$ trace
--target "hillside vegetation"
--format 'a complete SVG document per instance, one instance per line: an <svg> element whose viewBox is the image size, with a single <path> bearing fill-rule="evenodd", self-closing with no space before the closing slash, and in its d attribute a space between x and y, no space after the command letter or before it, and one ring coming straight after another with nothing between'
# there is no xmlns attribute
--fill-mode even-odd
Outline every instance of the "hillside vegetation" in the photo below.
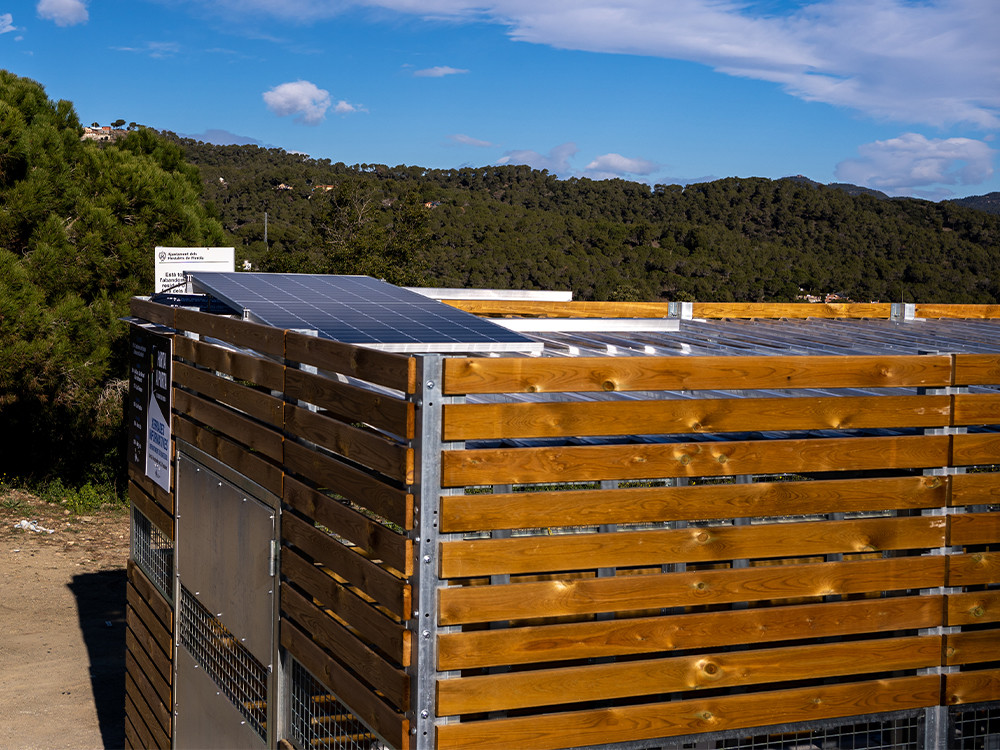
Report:
<svg viewBox="0 0 1000 750"><path fill-rule="evenodd" d="M209 217L199 198L201 186L197 170L184 162L180 149L149 131L136 132L105 148L80 140L82 129L71 103L50 101L38 83L0 70L0 427L0 469L5 475L62 476L75 481L109 482L124 466L123 406L126 389L127 325L118 319L128 314L128 298L152 291L153 247L158 244L197 245L220 244L226 239L219 223Z"/></svg>
<svg viewBox="0 0 1000 750"><path fill-rule="evenodd" d="M882 198L796 178L778 180L732 178L688 186L643 184L621 180L560 179L522 165L443 170L363 164L351 166L253 146L218 146L181 139L187 160L200 167L208 199L242 255L262 270L370 272L396 282L461 287L571 289L579 299L746 301L791 300L801 293L839 293L856 301L995 302L1000 298L1000 217L952 203ZM264 244L264 212L268 217L268 244Z"/></svg>
<svg viewBox="0 0 1000 750"><path fill-rule="evenodd" d="M856 195L803 180L729 179L685 187L622 181L562 180L524 166L429 170L418 167L338 164L254 146L214 146L142 129L110 143L81 142L82 129L71 102L49 100L40 84L0 70L0 477L57 477L70 483L111 482L124 471L123 411L127 385L128 298L152 291L154 246L231 245L258 270L363 273L403 284L463 287L571 289L579 299L662 300L788 300L803 292L838 292L860 301L998 302L1000 216L956 205Z"/></svg>

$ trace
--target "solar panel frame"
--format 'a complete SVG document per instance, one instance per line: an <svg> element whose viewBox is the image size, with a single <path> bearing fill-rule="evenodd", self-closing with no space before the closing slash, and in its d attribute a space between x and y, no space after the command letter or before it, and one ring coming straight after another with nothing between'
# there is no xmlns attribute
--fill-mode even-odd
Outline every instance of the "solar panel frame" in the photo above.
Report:
<svg viewBox="0 0 1000 750"><path fill-rule="evenodd" d="M543 347L541 343L484 319L406 289L366 276L269 273L194 272L189 275L192 291L209 295L242 313L245 319L284 329L316 331L319 336L346 343L388 351L413 353L500 352L539 353Z"/></svg>

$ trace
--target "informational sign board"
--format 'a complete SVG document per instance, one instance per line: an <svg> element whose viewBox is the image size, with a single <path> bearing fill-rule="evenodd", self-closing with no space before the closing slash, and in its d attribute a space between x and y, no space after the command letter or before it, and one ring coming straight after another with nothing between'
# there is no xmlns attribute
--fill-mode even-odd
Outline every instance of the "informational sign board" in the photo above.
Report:
<svg viewBox="0 0 1000 750"><path fill-rule="evenodd" d="M152 332L138 325L132 325L130 336L129 444L129 461L166 491L170 492L171 387L172 337Z"/></svg>
<svg viewBox="0 0 1000 750"><path fill-rule="evenodd" d="M169 291L183 292L184 272L188 271L219 272L235 272L235 255L233 247L166 247L156 246L155 251L155 282L154 293Z"/></svg>

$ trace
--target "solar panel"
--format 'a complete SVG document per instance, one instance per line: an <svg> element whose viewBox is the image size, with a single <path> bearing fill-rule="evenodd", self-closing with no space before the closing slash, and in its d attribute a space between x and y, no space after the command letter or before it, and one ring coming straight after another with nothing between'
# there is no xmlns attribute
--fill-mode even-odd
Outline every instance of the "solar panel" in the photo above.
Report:
<svg viewBox="0 0 1000 750"><path fill-rule="evenodd" d="M365 276L262 273L197 272L190 274L193 292L209 295L243 313L244 318L279 328L316 331L320 336L347 343L400 352L541 351L542 344L491 322L414 292Z"/></svg>

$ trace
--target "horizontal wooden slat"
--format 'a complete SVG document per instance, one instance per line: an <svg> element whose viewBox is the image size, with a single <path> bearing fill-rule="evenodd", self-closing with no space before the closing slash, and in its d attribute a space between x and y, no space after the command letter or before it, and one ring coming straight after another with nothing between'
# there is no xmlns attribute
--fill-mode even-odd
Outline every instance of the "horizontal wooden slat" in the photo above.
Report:
<svg viewBox="0 0 1000 750"><path fill-rule="evenodd" d="M169 327L174 329L174 315L176 308L158 303L152 302L147 298L137 297L132 297L129 301L130 314L134 317Z"/></svg>
<svg viewBox="0 0 1000 750"><path fill-rule="evenodd" d="M945 561L941 555L864 561L819 563L743 569L710 570L649 575L634 575L600 578L541 581L500 585L446 588L439 590L439 620L442 625L573 615L636 611L651 608L700 605L936 587L943 585Z"/></svg>
<svg viewBox="0 0 1000 750"><path fill-rule="evenodd" d="M346 418L367 424L406 439L411 439L414 435L415 424L414 407L412 403L360 387L343 383L328 377L289 368L285 375L286 396L322 407Z"/></svg>
<svg viewBox="0 0 1000 750"><path fill-rule="evenodd" d="M281 571L283 576L334 612L361 636L403 667L408 666L410 657L409 640L410 633L401 622L393 619L355 594L346 586L334 579L326 570L306 561L292 550L285 548L281 560Z"/></svg>
<svg viewBox="0 0 1000 750"><path fill-rule="evenodd" d="M226 348L183 336L177 336L174 340L174 357L185 359L207 368L229 375L239 380L248 381L278 391L284 391L284 365L272 360L235 351Z"/></svg>
<svg viewBox="0 0 1000 750"><path fill-rule="evenodd" d="M310 480L317 485L344 497L361 506L369 509L388 521L406 529L412 528L413 518L413 497L404 490L389 485L362 471L330 457L309 449L292 441L285 441L284 464L288 472L296 473Z"/></svg>
<svg viewBox="0 0 1000 750"><path fill-rule="evenodd" d="M958 394L954 396L954 425L983 425L1000 423L1000 393L996 394Z"/></svg>
<svg viewBox="0 0 1000 750"><path fill-rule="evenodd" d="M284 422L286 432L331 450L357 463L364 465L405 484L413 484L413 450L377 434L358 428L334 418L286 403Z"/></svg>
<svg viewBox="0 0 1000 750"><path fill-rule="evenodd" d="M945 665L955 665L1000 661L1000 630L986 630L946 634L945 651ZM1000 693L995 697L1000 697Z"/></svg>
<svg viewBox="0 0 1000 750"><path fill-rule="evenodd" d="M174 437L188 442L222 462L279 497L282 493L282 470L276 465L265 458L250 451L245 447L199 426L179 415L175 415L173 426Z"/></svg>
<svg viewBox="0 0 1000 750"><path fill-rule="evenodd" d="M1000 622L1000 591L975 591L961 594L952 594L947 597L947 625L954 626Z"/></svg>
<svg viewBox="0 0 1000 750"><path fill-rule="evenodd" d="M958 506L984 504L1000 504L1000 472L978 472L953 475L951 479L952 484L951 505Z"/></svg>
<svg viewBox="0 0 1000 750"><path fill-rule="evenodd" d="M923 355L919 356L765 356L731 357L721 356L691 357L582 357L566 358L544 357L446 358L444 364L446 394L550 392L567 391L575 392L792 388L843 387L943 387L951 384L951 360L948 356Z"/></svg>
<svg viewBox="0 0 1000 750"><path fill-rule="evenodd" d="M174 362L172 375L174 384L196 392L206 397L223 403L259 420L281 428L283 422L284 402L280 399L207 371L194 368L181 362Z"/></svg>
<svg viewBox="0 0 1000 750"><path fill-rule="evenodd" d="M891 313L891 303L754 303L732 302L694 302L692 315L696 318L755 318L772 319L776 318L805 319L809 318L836 319L889 318Z"/></svg>
<svg viewBox="0 0 1000 750"><path fill-rule="evenodd" d="M133 561L129 560L127 564L127 577L128 581L157 617L168 633L173 634L174 614L172 606Z"/></svg>
<svg viewBox="0 0 1000 750"><path fill-rule="evenodd" d="M509 316L595 318L667 318L670 314L670 303L643 303L600 301L550 301L493 299L489 300L442 300L445 304L481 316Z"/></svg>
<svg viewBox="0 0 1000 750"><path fill-rule="evenodd" d="M872 470L947 466L950 435L770 440L731 442L599 445L443 451L441 465L442 486L584 481L668 477Z"/></svg>
<svg viewBox="0 0 1000 750"><path fill-rule="evenodd" d="M446 542L441 545L441 578L449 578L641 566L686 562L700 562L749 558L754 559L939 547L944 546L946 519L937 517L882 518L839 521L780 523L730 527L691 527L682 529L538 536Z"/></svg>
<svg viewBox="0 0 1000 750"><path fill-rule="evenodd" d="M373 693L366 685L354 677L290 621L282 619L280 629L280 643L304 666L344 702L347 707L394 747L404 750L410 747L408 735L408 720Z"/></svg>
<svg viewBox="0 0 1000 750"><path fill-rule="evenodd" d="M593 401L469 404L448 404L443 407L444 439L453 441L483 439L649 434L681 434L692 433L924 427L949 425L950 396L887 396L882 397L848 397L668 400L628 401ZM996 405L1000 411L1000 395Z"/></svg>
<svg viewBox="0 0 1000 750"><path fill-rule="evenodd" d="M928 596L835 602L629 619L599 620L575 623L444 633L438 636L438 669L442 671L579 659L596 659L617 656L709 648L735 644L758 644L788 640L831 637L898 630L942 626L942 596Z"/></svg>
<svg viewBox="0 0 1000 750"><path fill-rule="evenodd" d="M1000 543L1000 513L995 512L991 513L971 513L954 515L950 517L949 544L957 546Z"/></svg>
<svg viewBox="0 0 1000 750"><path fill-rule="evenodd" d="M937 636L910 637L732 652L725 652L515 672L437 680L438 715L453 715L635 697L698 689L727 688L810 679L923 668L937 665L940 661L942 637Z"/></svg>
<svg viewBox="0 0 1000 750"><path fill-rule="evenodd" d="M379 559L408 576L412 574L412 544L408 538L374 521L364 514L335 499L329 497L290 477L286 477L284 499L291 507L333 531L339 536L363 548Z"/></svg>
<svg viewBox="0 0 1000 750"><path fill-rule="evenodd" d="M1000 552L980 552L978 553L951 555L947 556L948 564L947 586L965 586L996 583L1000 583Z"/></svg>
<svg viewBox="0 0 1000 750"><path fill-rule="evenodd" d="M954 444L951 464L955 466L961 466L982 464L986 465L1000 463L1000 433L974 433L972 434L958 434L953 436Z"/></svg>
<svg viewBox="0 0 1000 750"><path fill-rule="evenodd" d="M1000 669L987 669L989 670L957 672L944 675L945 685L944 689L945 701L947 705L958 705L971 704L990 701L995 701L1000 693Z"/></svg>
<svg viewBox="0 0 1000 750"><path fill-rule="evenodd" d="M964 386L973 385L1000 385L1000 354L955 354L955 375L954 380L956 385Z"/></svg>
<svg viewBox="0 0 1000 750"><path fill-rule="evenodd" d="M174 410L223 434L234 438L250 448L280 462L283 454L282 445L284 438L281 432L270 428L217 404L176 388L173 392L174 396Z"/></svg>
<svg viewBox="0 0 1000 750"><path fill-rule="evenodd" d="M168 515L172 516L174 512L174 493L166 491L151 478L145 475L143 467L130 462L128 466L128 473L129 481L134 483L158 504ZM170 471L171 477L171 488L173 486L174 465L171 461ZM173 453L173 444L171 448Z"/></svg>
<svg viewBox="0 0 1000 750"><path fill-rule="evenodd" d="M890 509L945 507L948 481L961 477L912 476L885 478L805 481L602 490L574 490L441 496L441 527L444 532L522 528L536 528L623 523L650 523L680 520L754 517Z"/></svg>
<svg viewBox="0 0 1000 750"><path fill-rule="evenodd" d="M414 393L416 388L416 362L413 357L329 340L290 331L286 335L286 358L291 361L314 366L320 369L342 374L408 393Z"/></svg>
<svg viewBox="0 0 1000 750"><path fill-rule="evenodd" d="M915 308L915 317L920 318L983 319L991 319L1000 317L1000 305L980 304L950 304L916 303Z"/></svg>
<svg viewBox="0 0 1000 750"><path fill-rule="evenodd" d="M555 750L566 747L637 741L692 734L913 709L937 705L940 694L940 678L936 675L920 676L726 696L510 718L444 724L438 726L436 746L442 750L504 750L508 748L523 750Z"/></svg>
<svg viewBox="0 0 1000 750"><path fill-rule="evenodd" d="M325 533L291 513L284 513L282 524L282 538L345 579L401 618L405 618L409 609L410 590L408 585L385 569L337 541Z"/></svg>
<svg viewBox="0 0 1000 750"><path fill-rule="evenodd" d="M315 642L322 646L340 663L373 688L402 712L409 710L410 696L410 679L404 670L390 664L325 612L286 583L281 584L281 607L283 614L299 623Z"/></svg>
<svg viewBox="0 0 1000 750"><path fill-rule="evenodd" d="M180 330L195 333L224 341L240 347L278 356L284 356L284 331L278 328L182 308L176 308L173 326Z"/></svg>
<svg viewBox="0 0 1000 750"><path fill-rule="evenodd" d="M163 535L172 540L174 536L174 528L173 517L151 498L134 482L130 481L128 487L129 498L132 504L136 508L148 519L152 522Z"/></svg>

